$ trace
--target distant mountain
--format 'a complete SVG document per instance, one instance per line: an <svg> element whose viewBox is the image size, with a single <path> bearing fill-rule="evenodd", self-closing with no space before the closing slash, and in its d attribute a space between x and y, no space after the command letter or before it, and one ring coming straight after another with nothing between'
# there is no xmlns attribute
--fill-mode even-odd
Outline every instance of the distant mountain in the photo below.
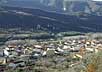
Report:
<svg viewBox="0 0 102 72"><path fill-rule="evenodd" d="M68 15L56 13L44 11L39 9L31 9L27 8L13 7L3 7L4 10L0 11L0 28L17 28L19 27L23 29L30 29L32 28L36 30L41 30L55 32L70 31L86 32L102 32L102 16L93 15L89 14L85 13L87 14L81 14L77 16L72 15Z"/></svg>
<svg viewBox="0 0 102 72"><path fill-rule="evenodd" d="M41 9L46 11L50 11L62 13L76 15L76 13L84 12L85 13L97 15L99 16L102 15L102 2L93 0L7 0L9 1L5 3L5 2L1 4L5 6L5 5L8 6L22 7L27 8L31 8L35 9L36 8Z"/></svg>

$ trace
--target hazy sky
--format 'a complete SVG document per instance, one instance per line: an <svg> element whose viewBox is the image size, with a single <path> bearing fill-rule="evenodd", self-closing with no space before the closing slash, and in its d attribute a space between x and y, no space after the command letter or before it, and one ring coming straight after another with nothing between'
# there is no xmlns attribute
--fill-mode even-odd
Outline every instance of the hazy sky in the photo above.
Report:
<svg viewBox="0 0 102 72"><path fill-rule="evenodd" d="M92 0L95 1L102 1L102 0Z"/></svg>

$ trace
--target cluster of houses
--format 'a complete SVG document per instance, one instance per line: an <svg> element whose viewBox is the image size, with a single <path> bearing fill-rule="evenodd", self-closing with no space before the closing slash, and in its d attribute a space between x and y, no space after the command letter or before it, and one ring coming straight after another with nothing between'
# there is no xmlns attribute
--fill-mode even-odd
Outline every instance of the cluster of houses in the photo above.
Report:
<svg viewBox="0 0 102 72"><path fill-rule="evenodd" d="M47 42L39 42L35 44L34 42L34 44L32 43L31 45L25 44L20 44L22 45L18 44L20 45L14 43L6 45L5 46L4 48L0 50L0 65L6 65L6 66L11 68L15 68L19 66L23 67L27 66L27 62L29 61L33 62L31 63L34 64L34 62L38 59L42 57L44 57L44 58L56 55L65 55L74 54L72 55L74 59L75 58L83 59L84 55L88 53L96 53L101 50L102 50L102 41L97 40L93 39L94 40L84 39L68 39L66 40L57 41ZM71 67L73 65L72 63Z"/></svg>

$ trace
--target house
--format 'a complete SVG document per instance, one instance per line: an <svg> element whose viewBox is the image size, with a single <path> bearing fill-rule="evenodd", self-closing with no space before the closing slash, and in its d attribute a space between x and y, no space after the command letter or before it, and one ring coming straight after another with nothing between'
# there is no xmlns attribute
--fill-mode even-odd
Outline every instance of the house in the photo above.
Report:
<svg viewBox="0 0 102 72"><path fill-rule="evenodd" d="M82 59L84 57L78 53L76 54L75 55L74 53L73 58L77 58Z"/></svg>
<svg viewBox="0 0 102 72"><path fill-rule="evenodd" d="M60 52L64 52L64 50L59 47L57 47L57 51Z"/></svg>
<svg viewBox="0 0 102 72"><path fill-rule="evenodd" d="M86 47L91 45L91 41L86 41L86 45L85 43Z"/></svg>
<svg viewBox="0 0 102 72"><path fill-rule="evenodd" d="M41 57L42 55L40 51L34 51L29 55L31 55L30 58L33 59L37 59Z"/></svg>
<svg viewBox="0 0 102 72"><path fill-rule="evenodd" d="M40 45L34 45L35 48L42 48L42 46Z"/></svg>
<svg viewBox="0 0 102 72"><path fill-rule="evenodd" d="M81 63L79 62L74 62L76 63L72 63L72 64L68 66L71 67L75 66Z"/></svg>
<svg viewBox="0 0 102 72"><path fill-rule="evenodd" d="M21 67L26 65L24 61L16 61L9 63L9 65L8 66L12 68L20 67L21 65Z"/></svg>
<svg viewBox="0 0 102 72"><path fill-rule="evenodd" d="M55 54L55 48L52 46L48 46L44 49L46 50L43 50L42 55L43 56L50 56Z"/></svg>
<svg viewBox="0 0 102 72"><path fill-rule="evenodd" d="M79 52L80 51L80 47L72 47L71 49L70 47L70 51L75 52Z"/></svg>
<svg viewBox="0 0 102 72"><path fill-rule="evenodd" d="M64 45L63 47L64 51L65 49L69 49L70 47L71 46Z"/></svg>
<svg viewBox="0 0 102 72"><path fill-rule="evenodd" d="M86 51L90 52L94 52L94 49L92 48L88 48L87 46Z"/></svg>
<svg viewBox="0 0 102 72"><path fill-rule="evenodd" d="M10 44L7 46L9 49L10 50L16 50L14 49L18 47L14 44Z"/></svg>
<svg viewBox="0 0 102 72"><path fill-rule="evenodd" d="M7 63L7 59L4 57L0 57L0 65L5 65Z"/></svg>
<svg viewBox="0 0 102 72"><path fill-rule="evenodd" d="M18 56L22 55L23 53L23 49L21 45L17 46L18 47L14 50L17 52Z"/></svg>
<svg viewBox="0 0 102 72"><path fill-rule="evenodd" d="M10 55L9 48L7 47L3 50L4 56L9 56Z"/></svg>
<svg viewBox="0 0 102 72"><path fill-rule="evenodd" d="M23 49L23 54L29 54L33 52L33 47L27 47Z"/></svg>
<svg viewBox="0 0 102 72"><path fill-rule="evenodd" d="M43 51L42 56L46 56L47 55L47 51Z"/></svg>
<svg viewBox="0 0 102 72"><path fill-rule="evenodd" d="M55 50L47 50L46 55L47 56L51 56L55 55Z"/></svg>

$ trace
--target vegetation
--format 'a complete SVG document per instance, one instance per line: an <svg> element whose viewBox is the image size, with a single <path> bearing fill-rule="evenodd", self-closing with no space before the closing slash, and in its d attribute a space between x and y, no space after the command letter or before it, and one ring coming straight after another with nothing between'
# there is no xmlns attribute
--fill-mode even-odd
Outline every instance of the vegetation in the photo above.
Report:
<svg viewBox="0 0 102 72"><path fill-rule="evenodd" d="M57 35L61 34L63 36L72 36L83 35L83 33L79 32L72 31L68 32L62 32Z"/></svg>
<svg viewBox="0 0 102 72"><path fill-rule="evenodd" d="M101 72L102 70L102 51L100 51L100 52L91 56L88 60L88 62L86 72Z"/></svg>

